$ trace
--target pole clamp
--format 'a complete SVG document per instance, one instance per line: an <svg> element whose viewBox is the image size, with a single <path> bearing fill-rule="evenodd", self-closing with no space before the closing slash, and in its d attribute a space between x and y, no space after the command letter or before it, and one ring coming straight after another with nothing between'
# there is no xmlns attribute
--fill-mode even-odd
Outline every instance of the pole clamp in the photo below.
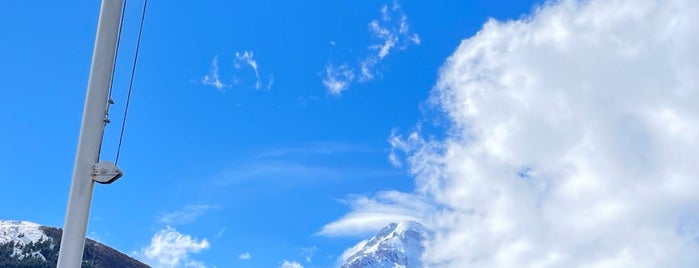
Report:
<svg viewBox="0 0 699 268"><path fill-rule="evenodd" d="M110 184L118 179L123 176L123 172L113 163L110 161L102 161L91 166L91 175L93 180L101 184Z"/></svg>

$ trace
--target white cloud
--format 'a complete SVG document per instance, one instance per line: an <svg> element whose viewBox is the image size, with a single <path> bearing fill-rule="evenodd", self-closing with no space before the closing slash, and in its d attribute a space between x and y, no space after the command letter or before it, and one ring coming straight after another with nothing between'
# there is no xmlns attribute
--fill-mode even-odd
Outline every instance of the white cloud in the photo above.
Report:
<svg viewBox="0 0 699 268"><path fill-rule="evenodd" d="M322 81L324 85L328 90L330 94L338 95L349 88L349 84L350 85L354 78L354 71L346 63L336 67L332 64L328 64L325 68L325 74Z"/></svg>
<svg viewBox="0 0 699 268"><path fill-rule="evenodd" d="M180 233L172 227L169 226L157 232L151 239L151 244L147 247L142 249L138 255L144 257L144 261L152 266L160 268L185 267L205 267L204 264L191 258L190 255L201 251L210 247L209 242L205 239L199 240L188 235Z"/></svg>
<svg viewBox="0 0 699 268"><path fill-rule="evenodd" d="M404 38L415 44L420 44L421 41L418 34L409 32L409 26L407 18L407 16L403 14L401 17L399 27L399 34L403 35Z"/></svg>
<svg viewBox="0 0 699 268"><path fill-rule="evenodd" d="M394 1L390 9L388 5L383 5L380 10L381 16L379 19L375 19L368 23L368 27L372 42L368 47L369 55L358 59L358 63L357 69L359 69L357 81L362 82L372 81L378 73L376 68L379 63L395 49L403 50L411 45L420 43L420 37L415 33L411 33L409 25L408 18L397 1ZM338 95L349 88L354 81L355 73L355 69L346 64L340 65L336 70L332 64L327 64L323 79L323 83L330 93ZM335 47L335 42L331 40L331 45Z"/></svg>
<svg viewBox="0 0 699 268"><path fill-rule="evenodd" d="M255 60L253 51L244 51L242 52L235 52L235 57L233 61L233 67L236 69L230 75L231 83L227 84L221 81L219 71L218 60L218 56L214 57L209 73L202 79L202 84L206 86L211 86L223 92L227 88L243 83L246 80L240 78L241 73L240 69L242 69L246 66L250 68L253 71L255 82L252 87L256 89L266 88L267 90L271 89L274 82L274 77L271 75L266 76L267 84L263 85L257 61Z"/></svg>
<svg viewBox="0 0 699 268"><path fill-rule="evenodd" d="M242 253L238 255L238 258L242 260L250 260L251 258L251 254L247 252L243 253Z"/></svg>
<svg viewBox="0 0 699 268"><path fill-rule="evenodd" d="M359 80L360 82L364 82L372 80L375 78L375 67L379 60L377 57L370 57L363 59L360 63L360 67Z"/></svg>
<svg viewBox="0 0 699 268"><path fill-rule="evenodd" d="M171 225L176 225L187 224L193 222L200 216L216 207L209 205L188 205L183 208L179 210L166 213L158 217L158 222Z"/></svg>
<svg viewBox="0 0 699 268"><path fill-rule="evenodd" d="M290 261L284 260L281 266L279 267L284 268L303 268L303 266L299 263L294 261Z"/></svg>
<svg viewBox="0 0 699 268"><path fill-rule="evenodd" d="M375 65L389 55L392 49L396 48L403 50L412 44L419 44L420 40L417 34L411 32L407 16L403 11L398 2L394 1L390 10L386 4L380 10L382 15L380 20L373 20L368 24L369 30L375 42L369 46L369 50L375 50L376 52L362 60L362 79L367 81L374 79L372 74ZM365 71L364 67L370 69Z"/></svg>
<svg viewBox="0 0 699 268"><path fill-rule="evenodd" d="M488 21L477 35L465 40L443 66L432 98L451 122L446 138L439 140L424 139L418 131L396 139L393 146L407 153L407 165L416 178L416 195L436 203L440 209L427 214L427 222L435 231L435 239L428 243L424 257L425 267L699 267L699 154L699 49L699 24L695 23L699 10L699 2L688 0L601 0L575 1L569 0L546 3L529 17L506 22ZM356 209L350 215L362 212Z"/></svg>
<svg viewBox="0 0 699 268"><path fill-rule="evenodd" d="M321 229L320 234L330 236L347 236L366 235L373 234L390 223L396 222L409 221L423 222L424 216L433 209L430 205L414 195L393 191L379 192L377 195L372 197L362 196L354 196L348 202L353 211L336 221L326 225Z"/></svg>
<svg viewBox="0 0 699 268"><path fill-rule="evenodd" d="M202 80L202 84L206 86L211 86L221 91L230 86L221 82L219 77L218 60L218 56L217 56L212 60L212 64L209 72Z"/></svg>
<svg viewBox="0 0 699 268"><path fill-rule="evenodd" d="M249 66L253 69L255 76L256 80L254 88L259 89L262 87L262 84L258 70L258 65L255 59L254 60L254 55L252 51L244 51L243 53L237 52L235 54L235 59L234 64L237 70L241 68L241 62ZM273 81L271 79L268 85L268 89L271 88Z"/></svg>
<svg viewBox="0 0 699 268"><path fill-rule="evenodd" d="M380 39L381 43L369 46L372 49L379 50L377 55L378 59L382 59L389 54L391 49L395 46L398 39L394 32L382 25L380 25L378 21L375 20L369 23L370 32L371 32L375 38Z"/></svg>
<svg viewBox="0 0 699 268"><path fill-rule="evenodd" d="M429 149L434 147L434 141L430 143L426 141L420 136L421 128L421 124L417 124L416 128L407 136L407 138L397 134L397 130L393 129L388 139L389 144L391 145L391 149L389 153L388 158L391 164L396 167L402 167L403 164L401 160L401 153L407 154L414 153L414 149L418 148L425 149Z"/></svg>

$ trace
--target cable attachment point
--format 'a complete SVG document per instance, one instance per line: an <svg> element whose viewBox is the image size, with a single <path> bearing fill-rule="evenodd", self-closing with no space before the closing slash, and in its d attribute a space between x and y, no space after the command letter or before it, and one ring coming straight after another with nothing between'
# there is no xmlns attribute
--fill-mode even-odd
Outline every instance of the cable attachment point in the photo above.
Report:
<svg viewBox="0 0 699 268"><path fill-rule="evenodd" d="M102 161L91 166L91 173L92 179L96 182L103 184L110 184L118 179L123 176L123 172L113 163L109 161Z"/></svg>

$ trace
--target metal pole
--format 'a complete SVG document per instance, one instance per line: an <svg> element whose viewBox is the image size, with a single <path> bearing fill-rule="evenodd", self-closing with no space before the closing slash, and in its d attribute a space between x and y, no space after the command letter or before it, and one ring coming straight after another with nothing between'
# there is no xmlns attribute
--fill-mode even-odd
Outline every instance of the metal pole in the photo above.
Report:
<svg viewBox="0 0 699 268"><path fill-rule="evenodd" d="M102 1L88 83L86 97L72 179L57 267L62 268L81 268L82 257L88 220L93 192L95 176L100 172L105 173L105 168L99 165L99 156L105 124L108 96L108 92L111 85L114 62L123 4L124 0L104 0Z"/></svg>

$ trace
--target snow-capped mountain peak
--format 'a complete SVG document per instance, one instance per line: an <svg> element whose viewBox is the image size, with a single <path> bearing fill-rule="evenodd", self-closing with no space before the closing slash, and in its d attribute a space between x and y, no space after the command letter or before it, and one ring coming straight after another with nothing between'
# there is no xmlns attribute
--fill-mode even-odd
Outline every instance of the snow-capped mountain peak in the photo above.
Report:
<svg viewBox="0 0 699 268"><path fill-rule="evenodd" d="M424 250L423 242L428 238L430 234L424 226L417 222L407 221L409 222L392 223L382 229L372 238L361 242L347 251L344 255L344 262L341 268L357 268L361 267L370 268L387 267L396 268L400 267L407 268L412 268L421 267L421 256Z"/></svg>
<svg viewBox="0 0 699 268"><path fill-rule="evenodd" d="M9 243L7 242L13 241L18 244L26 245L26 244L39 242L41 240L47 240L49 239L40 228L41 225L34 223L26 221L16 221L0 220L0 244Z"/></svg>
<svg viewBox="0 0 699 268"><path fill-rule="evenodd" d="M52 240L40 229L41 225L35 223L24 221L14 221L0 220L0 246L10 242L14 242L14 246L12 249L11 257L16 257L21 260L27 257L37 257L43 260L45 260L44 256L37 251L29 251L23 250L24 246L45 241Z"/></svg>
<svg viewBox="0 0 699 268"><path fill-rule="evenodd" d="M5 220L0 220L0 266L5 267L55 267L58 257L62 230L57 228L49 227L34 223L25 221ZM83 255L83 263L90 267L124 267L145 268L150 267L116 250L88 238L85 241L85 249Z"/></svg>

